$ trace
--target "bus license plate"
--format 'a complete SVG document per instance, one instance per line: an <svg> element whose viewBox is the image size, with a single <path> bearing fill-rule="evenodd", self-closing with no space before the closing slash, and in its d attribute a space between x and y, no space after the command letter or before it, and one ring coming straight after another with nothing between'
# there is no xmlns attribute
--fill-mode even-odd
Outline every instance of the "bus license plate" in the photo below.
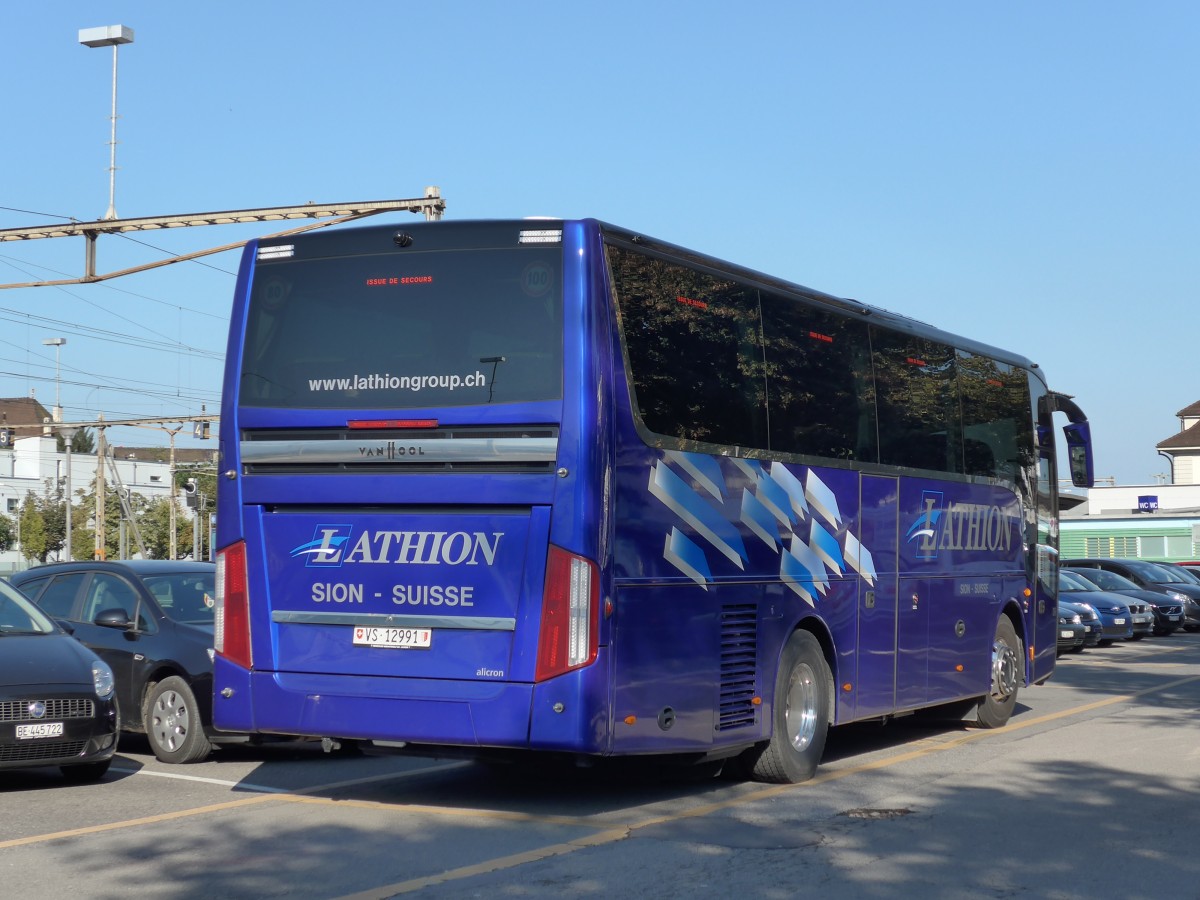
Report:
<svg viewBox="0 0 1200 900"><path fill-rule="evenodd" d="M427 648L431 647L432 628L374 627L355 626L353 630L353 644L357 646L366 646L386 648Z"/></svg>
<svg viewBox="0 0 1200 900"><path fill-rule="evenodd" d="M16 725L16 739L33 739L59 737L64 734L64 724L60 722L44 722L40 723Z"/></svg>

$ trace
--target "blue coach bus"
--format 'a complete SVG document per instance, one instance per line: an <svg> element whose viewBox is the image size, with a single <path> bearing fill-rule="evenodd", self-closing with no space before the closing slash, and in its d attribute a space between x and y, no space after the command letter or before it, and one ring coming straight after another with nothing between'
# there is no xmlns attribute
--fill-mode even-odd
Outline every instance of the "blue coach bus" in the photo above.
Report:
<svg viewBox="0 0 1200 900"><path fill-rule="evenodd" d="M222 410L214 724L241 733L305 735L431 755L506 756L542 751L585 763L627 754L723 764L759 781L800 782L816 770L830 726L938 707L991 728L1007 722L1020 687L1050 678L1056 653L1057 523L1055 413L1062 413L1072 480L1090 484L1092 468L1088 422L1069 397L1049 390L1041 370L1028 360L854 301L830 296L595 220L518 220L355 227L250 243L245 249L233 310Z"/></svg>

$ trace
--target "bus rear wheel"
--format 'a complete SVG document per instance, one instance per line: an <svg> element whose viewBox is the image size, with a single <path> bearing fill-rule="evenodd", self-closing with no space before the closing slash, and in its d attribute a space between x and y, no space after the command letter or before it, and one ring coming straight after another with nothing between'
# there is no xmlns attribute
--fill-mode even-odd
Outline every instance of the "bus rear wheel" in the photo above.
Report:
<svg viewBox="0 0 1200 900"><path fill-rule="evenodd" d="M991 665L991 691L979 701L976 716L976 725L985 728L999 728L1006 724L1014 709L1020 681L1022 653L1021 646L1011 621L1005 616L1000 616L992 646Z"/></svg>
<svg viewBox="0 0 1200 900"><path fill-rule="evenodd" d="M823 755L831 714L832 677L819 642L809 632L797 631L789 639L782 654L776 680L772 717L772 732L770 740L748 752L742 761L755 780L772 783L796 783L811 779Z"/></svg>

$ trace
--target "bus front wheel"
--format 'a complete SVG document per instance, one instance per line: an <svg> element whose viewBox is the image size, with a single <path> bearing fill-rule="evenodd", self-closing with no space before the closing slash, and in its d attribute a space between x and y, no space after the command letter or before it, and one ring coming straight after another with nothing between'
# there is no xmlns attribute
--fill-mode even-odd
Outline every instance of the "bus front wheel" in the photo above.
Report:
<svg viewBox="0 0 1200 900"><path fill-rule="evenodd" d="M831 714L832 677L818 640L809 632L797 631L789 639L782 654L777 674L772 713L773 725L770 740L750 751L744 760L755 780L773 783L797 783L810 779L815 772L824 750Z"/></svg>
<svg viewBox="0 0 1200 900"><path fill-rule="evenodd" d="M992 646L991 665L991 690L980 701L977 709L976 725L986 728L999 728L1006 724L1015 706L1021 674L1022 649L1012 623L1006 616L1000 616Z"/></svg>

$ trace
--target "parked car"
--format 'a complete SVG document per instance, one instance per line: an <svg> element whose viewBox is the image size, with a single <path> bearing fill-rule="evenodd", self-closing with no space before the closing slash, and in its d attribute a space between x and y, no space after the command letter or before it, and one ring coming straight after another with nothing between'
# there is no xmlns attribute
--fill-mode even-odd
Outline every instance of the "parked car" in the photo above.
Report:
<svg viewBox="0 0 1200 900"><path fill-rule="evenodd" d="M1109 646L1116 640L1132 639L1135 634L1131 612L1124 596L1104 592L1086 579L1065 570L1060 570L1059 577L1060 598L1065 594L1071 603L1086 603L1097 612L1102 622L1102 635L1099 642L1100 646ZM1150 622L1148 612L1140 620L1141 636L1149 631Z"/></svg>
<svg viewBox="0 0 1200 900"><path fill-rule="evenodd" d="M1096 610L1104 624L1104 634L1100 641L1100 646L1108 648L1113 641L1129 641L1149 635L1153 617L1144 605L1121 594L1112 594L1100 589L1086 578L1062 569L1058 574L1058 592L1069 594L1067 599L1078 604L1086 604ZM1129 604L1136 604L1138 611L1135 615Z"/></svg>
<svg viewBox="0 0 1200 900"><path fill-rule="evenodd" d="M1070 568L1066 570L1087 579L1105 591L1120 594L1129 598L1131 602L1143 602L1148 605L1152 616L1152 634L1159 636L1170 635L1183 626L1183 603L1164 592L1140 588L1136 583L1115 572L1097 568Z"/></svg>
<svg viewBox="0 0 1200 900"><path fill-rule="evenodd" d="M1101 568L1121 574L1142 588L1164 592L1180 602L1184 616L1183 627L1190 631L1200 630L1200 584L1193 583L1182 574L1171 570L1172 567L1146 560L1126 558L1087 558L1064 560L1063 565L1072 568Z"/></svg>
<svg viewBox="0 0 1200 900"><path fill-rule="evenodd" d="M1066 599L1060 593L1059 602L1059 607L1074 613L1083 627L1083 643L1073 650L1080 653L1084 648L1098 646L1103 636L1103 624L1098 612L1088 604Z"/></svg>
<svg viewBox="0 0 1200 900"><path fill-rule="evenodd" d="M1065 652L1081 652L1084 648L1085 634L1083 625L1078 614L1069 604L1060 602L1058 609L1058 622L1057 655L1061 655Z"/></svg>
<svg viewBox="0 0 1200 900"><path fill-rule="evenodd" d="M0 770L58 766L69 781L97 780L105 774L117 747L120 723L112 668L97 655L72 638L17 590L0 580Z"/></svg>
<svg viewBox="0 0 1200 900"><path fill-rule="evenodd" d="M210 753L215 565L205 562L138 560L118 562L70 562L45 565L12 575L10 580L37 603L41 610L59 620L81 642L110 664L114 674L124 730L146 734L155 756L167 763L199 762Z"/></svg>

